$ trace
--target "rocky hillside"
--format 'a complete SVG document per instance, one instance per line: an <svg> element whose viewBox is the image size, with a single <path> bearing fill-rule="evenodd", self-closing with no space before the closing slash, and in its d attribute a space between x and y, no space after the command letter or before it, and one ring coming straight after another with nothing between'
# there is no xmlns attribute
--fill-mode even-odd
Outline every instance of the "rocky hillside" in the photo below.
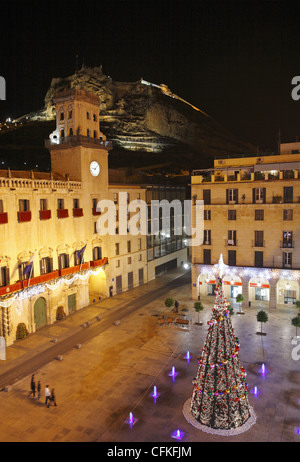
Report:
<svg viewBox="0 0 300 462"><path fill-rule="evenodd" d="M82 89L98 94L101 100L100 113L100 122L101 130L108 139L113 141L114 148L109 157L111 167L131 167L143 169L150 174L160 173L167 174L173 173L182 174L197 168L204 168L212 166L214 157L245 154L250 155L255 151L254 147L235 138L218 123L202 111L171 92L166 85L155 85L142 79L136 82L116 82L104 74L101 66L94 68L84 67L73 75L65 78L53 78L45 97L45 106L36 112L22 116L16 122L15 129L0 135L0 147L5 148L9 145L11 150L15 149L19 156L22 149L22 137L25 136L27 149L29 138L26 134L28 128L34 126L36 130L32 142L34 146L34 159L37 155L37 149L40 142L40 158L46 161L42 138L49 127L51 133L55 117L53 99L57 91L67 87Z"/></svg>

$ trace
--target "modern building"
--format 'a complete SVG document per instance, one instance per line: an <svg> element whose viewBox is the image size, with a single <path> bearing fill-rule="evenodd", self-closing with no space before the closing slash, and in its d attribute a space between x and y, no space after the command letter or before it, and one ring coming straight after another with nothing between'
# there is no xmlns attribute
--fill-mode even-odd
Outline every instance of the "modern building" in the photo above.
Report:
<svg viewBox="0 0 300 462"><path fill-rule="evenodd" d="M280 155L218 159L214 160L214 168L205 170L196 170L192 172L191 183L194 213L199 202L204 201L204 233L202 245L192 248L192 293L194 299L214 293L216 278L216 269L213 265L218 263L221 253L225 264L229 266L224 277L225 294L228 299L234 299L239 292L244 296L243 307L258 301L260 306L275 308L281 305L294 304L300 297L299 291L300 273L300 143L286 143L281 145Z"/></svg>
<svg viewBox="0 0 300 462"><path fill-rule="evenodd" d="M140 233L134 234L128 229L130 220L134 213L129 211L121 217L120 203L125 200L125 206L133 201L147 201L147 187L137 184L109 184L108 155L112 145L100 131L99 116L100 101L98 97L83 90L70 89L60 93L55 97L56 111L56 129L45 143L51 154L51 173L2 170L0 176L0 335L4 336L8 346L14 342L19 324L24 324L29 333L56 321L58 312L63 311L67 315L101 298L111 296L139 285L155 277L155 267L176 259L176 266L186 259L187 252L181 242L180 252L169 252L166 260L161 260L167 253L156 254L155 265L149 266L153 259L149 258L149 246L146 235ZM100 206L104 200L114 205L114 233L105 234L104 218L108 211ZM125 220L127 233L119 233Z"/></svg>

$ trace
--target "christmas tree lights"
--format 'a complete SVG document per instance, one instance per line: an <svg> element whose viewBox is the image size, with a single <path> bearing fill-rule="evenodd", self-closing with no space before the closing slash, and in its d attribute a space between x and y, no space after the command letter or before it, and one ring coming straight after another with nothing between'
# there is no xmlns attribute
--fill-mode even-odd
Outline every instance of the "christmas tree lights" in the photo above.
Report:
<svg viewBox="0 0 300 462"><path fill-rule="evenodd" d="M196 427L206 432L222 435L232 435L241 433L247 430L256 422L256 416L248 400L248 384L246 380L247 372L240 364L239 355L240 345L239 340L235 335L232 327L230 313L228 309L229 304L224 295L221 277L219 277L216 292L216 297L211 319L208 323L208 331L201 356L198 360L198 368L197 375L193 382L194 387L191 398L184 405L183 412L187 420ZM221 276L225 267L220 266Z"/></svg>

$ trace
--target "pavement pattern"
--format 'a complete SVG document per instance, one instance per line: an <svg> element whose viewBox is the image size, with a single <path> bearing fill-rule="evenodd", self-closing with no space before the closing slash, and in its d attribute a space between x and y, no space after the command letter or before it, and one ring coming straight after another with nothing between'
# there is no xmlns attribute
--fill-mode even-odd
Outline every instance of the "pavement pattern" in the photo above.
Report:
<svg viewBox="0 0 300 462"><path fill-rule="evenodd" d="M247 372L247 381L251 391L256 386L258 391L257 396L250 391L249 400L257 416L257 422L246 432L232 437L223 437L202 432L188 423L182 413L183 405L192 393L192 381L197 371L197 359L200 355L208 327L206 322L211 318L214 297L202 297L205 309L200 314L203 326L197 325L198 315L194 310L190 283L176 286L176 281L167 293L161 291L164 285L185 272L178 268L144 285L119 295L93 304L52 325L46 326L35 333L7 348L6 361L0 361L0 380L11 371L22 370L22 364L31 360L36 379L42 382L42 395L40 400L28 396L31 374L19 377L0 392L0 405L2 417L0 424L0 442L141 442L174 443L172 433L178 429L183 433L182 442L300 442L298 431L300 423L300 360L291 354L296 345L292 343L296 334L290 320L298 313L292 306L282 307L268 312L269 321L262 326L266 336L257 335L261 327L256 318L257 306L247 308L244 315L235 314L232 319L233 328L240 341L240 359ZM71 343L75 333L93 328L97 323L108 323L102 331L63 352L62 361L54 358L47 363L35 369L35 358L53 348L55 342L55 353L59 352L59 346L68 339ZM163 315L167 318L178 316L170 309L165 307L164 301L168 295L179 301L179 315L191 321L188 327L172 324L161 325L160 320ZM115 323L121 310L135 300L150 293L154 295L151 300L124 316ZM55 388L58 407L44 405L44 387ZM158 398L152 398L153 386L157 386ZM128 423L129 412L134 416L134 426ZM176 374L175 380L168 374L174 366ZM266 373L263 377L260 371L262 362L266 368ZM192 355L190 360L185 359L187 350ZM90 319L90 327L81 326Z"/></svg>

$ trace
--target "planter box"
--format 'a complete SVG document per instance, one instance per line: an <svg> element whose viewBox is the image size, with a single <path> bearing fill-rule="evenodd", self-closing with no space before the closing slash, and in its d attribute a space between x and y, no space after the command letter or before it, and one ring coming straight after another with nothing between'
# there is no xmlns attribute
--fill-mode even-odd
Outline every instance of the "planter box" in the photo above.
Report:
<svg viewBox="0 0 300 462"><path fill-rule="evenodd" d="M68 209L59 209L58 208L57 213L58 218L65 218L69 217Z"/></svg>
<svg viewBox="0 0 300 462"><path fill-rule="evenodd" d="M51 210L41 210L39 211L40 215L40 220L47 220L51 218Z"/></svg>
<svg viewBox="0 0 300 462"><path fill-rule="evenodd" d="M18 215L18 221L21 222L30 222L31 220L31 211L26 211L20 212L19 210Z"/></svg>
<svg viewBox="0 0 300 462"><path fill-rule="evenodd" d="M0 224L4 224L8 223L8 216L7 212L3 212L1 213L0 214Z"/></svg>
<svg viewBox="0 0 300 462"><path fill-rule="evenodd" d="M94 216L101 215L101 213L99 210L98 212L96 208L92 208L92 212Z"/></svg>

